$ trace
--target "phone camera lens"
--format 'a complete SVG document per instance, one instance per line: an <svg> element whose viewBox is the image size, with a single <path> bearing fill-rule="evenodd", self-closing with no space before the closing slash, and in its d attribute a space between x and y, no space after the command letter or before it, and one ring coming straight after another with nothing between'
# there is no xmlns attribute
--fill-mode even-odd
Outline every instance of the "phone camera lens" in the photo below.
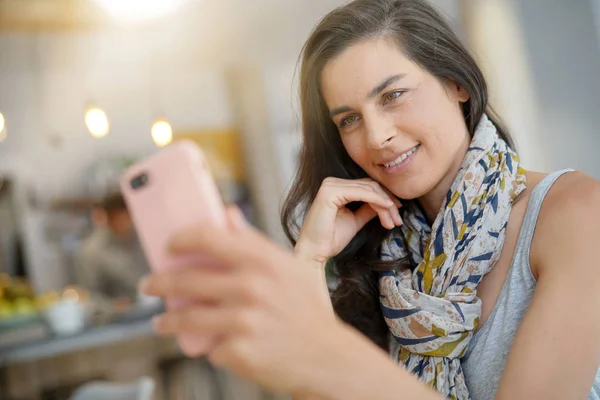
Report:
<svg viewBox="0 0 600 400"><path fill-rule="evenodd" d="M148 175L144 173L133 178L130 183L133 190L139 189L146 185L148 182Z"/></svg>

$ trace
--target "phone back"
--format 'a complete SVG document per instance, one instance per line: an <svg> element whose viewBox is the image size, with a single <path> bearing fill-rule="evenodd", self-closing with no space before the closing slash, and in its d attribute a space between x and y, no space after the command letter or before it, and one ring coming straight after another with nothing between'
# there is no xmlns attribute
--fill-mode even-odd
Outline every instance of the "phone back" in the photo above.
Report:
<svg viewBox="0 0 600 400"><path fill-rule="evenodd" d="M168 252L168 244L174 234L194 225L211 225L222 228L226 223L225 210L217 188L212 178L202 152L193 142L181 141L168 146L156 154L141 161L132 166L126 171L121 180L121 189L125 198L135 226L149 263L153 270L162 272L181 267L189 267L193 265L214 265L215 263L201 255L190 257L175 257ZM181 335L179 341L181 348L187 355L194 356L204 352L212 339L198 336ZM184 299L167 299L167 308L183 307L188 302Z"/></svg>

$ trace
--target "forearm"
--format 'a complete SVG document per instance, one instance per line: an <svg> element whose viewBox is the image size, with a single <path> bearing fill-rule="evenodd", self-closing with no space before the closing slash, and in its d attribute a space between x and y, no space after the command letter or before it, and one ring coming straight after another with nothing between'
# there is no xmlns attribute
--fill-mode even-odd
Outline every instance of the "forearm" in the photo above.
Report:
<svg viewBox="0 0 600 400"><path fill-rule="evenodd" d="M431 400L442 400L441 396L419 381L407 371L393 363L389 356L353 329L344 325L338 336L338 342L335 346L331 346L332 351L313 377L314 389L300 397L294 397L300 400L339 400L351 398L357 400L395 400L408 399Z"/></svg>
<svg viewBox="0 0 600 400"><path fill-rule="evenodd" d="M303 248L301 243L298 243L294 249L294 255L299 259L303 260L312 271L315 277L315 281L323 288L323 295L330 299L329 293L329 289L327 283L326 273L325 268L327 260L320 260L313 257L307 249ZM333 313L333 306L332 311Z"/></svg>

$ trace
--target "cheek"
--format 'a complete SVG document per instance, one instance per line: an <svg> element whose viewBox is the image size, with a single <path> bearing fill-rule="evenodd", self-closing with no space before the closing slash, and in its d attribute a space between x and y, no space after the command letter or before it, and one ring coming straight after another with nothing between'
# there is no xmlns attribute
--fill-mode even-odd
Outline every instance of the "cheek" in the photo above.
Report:
<svg viewBox="0 0 600 400"><path fill-rule="evenodd" d="M460 114L460 110L450 99L443 86L435 82L429 82L420 86L413 94L410 99L409 105L410 109L410 115L420 124L429 129L429 132L443 131L453 124L453 120L457 113Z"/></svg>
<svg viewBox="0 0 600 400"><path fill-rule="evenodd" d="M464 138L464 120L458 106L449 99L443 88L431 86L421 88L422 90L417 91L407 104L407 113L410 117L411 131L418 132L418 137L414 138L423 144L433 164L449 159L454 152L459 149Z"/></svg>
<svg viewBox="0 0 600 400"><path fill-rule="evenodd" d="M363 142L359 134L355 132L355 133L342 138L342 143L347 152L351 159L363 169L367 166L367 156L366 147Z"/></svg>
<svg viewBox="0 0 600 400"><path fill-rule="evenodd" d="M452 162L453 156L458 150L460 146L460 142L455 134L442 130L436 130L433 128L426 136L423 141L424 146L431 164L440 168L446 168L448 164Z"/></svg>

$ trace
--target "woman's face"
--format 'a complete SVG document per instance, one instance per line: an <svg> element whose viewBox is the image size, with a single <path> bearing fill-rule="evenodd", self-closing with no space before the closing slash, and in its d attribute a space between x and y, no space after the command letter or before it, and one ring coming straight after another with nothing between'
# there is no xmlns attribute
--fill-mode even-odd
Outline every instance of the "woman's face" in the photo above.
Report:
<svg viewBox="0 0 600 400"><path fill-rule="evenodd" d="M443 83L403 55L396 46L384 40L371 40L353 45L326 64L321 77L323 95L332 119L338 128L344 146L351 158L372 178L377 181L401 199L416 199L435 191L445 196L461 164L470 142L460 103L467 101L469 97L465 90L450 81Z"/></svg>

